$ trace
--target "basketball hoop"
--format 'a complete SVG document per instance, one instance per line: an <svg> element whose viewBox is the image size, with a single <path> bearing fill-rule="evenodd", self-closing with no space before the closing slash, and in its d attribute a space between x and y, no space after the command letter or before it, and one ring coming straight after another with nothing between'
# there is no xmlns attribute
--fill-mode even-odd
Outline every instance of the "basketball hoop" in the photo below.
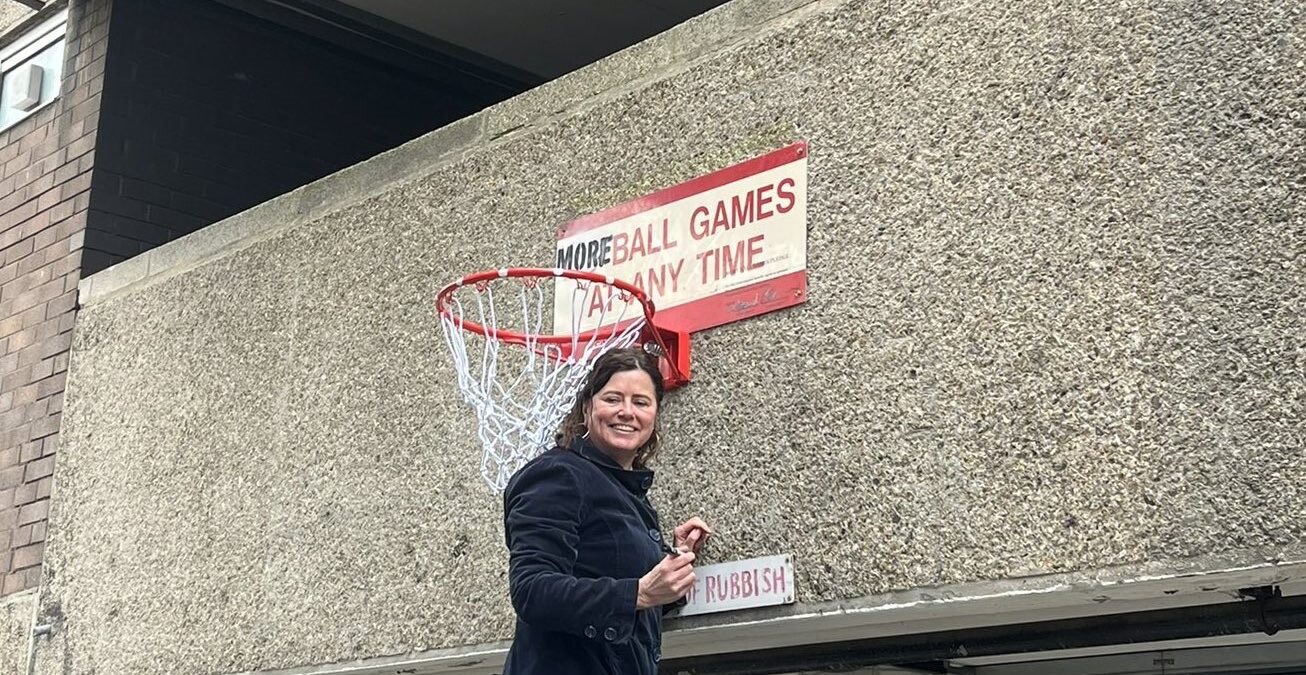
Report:
<svg viewBox="0 0 1306 675"><path fill-rule="evenodd" d="M655 306L639 288L608 276L585 271L530 268L506 268L469 274L447 285L437 293L436 307L464 401L475 410L483 450L480 473L493 490L502 491L515 470L551 446L559 423L572 406L581 383L598 357L612 349L639 345L658 356L667 390L688 383L689 367L688 333L657 327L654 323ZM564 325L545 328L557 318ZM502 350L504 344L522 349Z"/></svg>

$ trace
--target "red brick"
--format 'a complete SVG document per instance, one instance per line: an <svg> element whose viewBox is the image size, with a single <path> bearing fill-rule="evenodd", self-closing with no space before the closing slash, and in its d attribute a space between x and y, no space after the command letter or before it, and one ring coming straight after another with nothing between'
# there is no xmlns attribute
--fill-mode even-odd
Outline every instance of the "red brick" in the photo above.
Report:
<svg viewBox="0 0 1306 675"><path fill-rule="evenodd" d="M41 479L52 475L54 471L54 457L50 456L26 463L25 479L24 483L36 483Z"/></svg>
<svg viewBox="0 0 1306 675"><path fill-rule="evenodd" d="M36 483L36 499L44 499L49 497L52 491L53 477L46 477Z"/></svg>
<svg viewBox="0 0 1306 675"><path fill-rule="evenodd" d="M4 264L9 265L32 253L34 249L32 239L25 239L0 251L0 255L3 255Z"/></svg>
<svg viewBox="0 0 1306 675"><path fill-rule="evenodd" d="M94 134L86 134L65 146L69 159L80 157L94 149L95 138ZM89 180L87 185L71 192L67 192L64 194L72 194L83 191L89 187Z"/></svg>
<svg viewBox="0 0 1306 675"><path fill-rule="evenodd" d="M43 444L39 442L30 442L21 446L20 462L26 463L38 459L42 456Z"/></svg>
<svg viewBox="0 0 1306 675"><path fill-rule="evenodd" d="M0 428L9 428L30 421L26 415L27 406L22 406L10 410L0 415Z"/></svg>
<svg viewBox="0 0 1306 675"><path fill-rule="evenodd" d="M0 250L8 247L18 242L21 238L21 228L17 227L15 222L14 226L9 227L0 232Z"/></svg>
<svg viewBox="0 0 1306 675"><path fill-rule="evenodd" d="M19 153L19 148L18 144L4 142L6 143L0 143L0 166L2 166L16 157Z"/></svg>
<svg viewBox="0 0 1306 675"><path fill-rule="evenodd" d="M19 572L7 574L4 578L3 585L0 585L0 595L8 595L20 592L28 589L26 574Z"/></svg>
<svg viewBox="0 0 1306 675"><path fill-rule="evenodd" d="M0 430L0 447L16 445L26 442L32 438L30 424L24 424L16 428ZM3 473L0 471L0 487L4 487Z"/></svg>
<svg viewBox="0 0 1306 675"><path fill-rule="evenodd" d="M37 330L35 326L31 328L27 328L12 335L7 338L6 351L11 354L19 354L18 365L21 366L30 365L40 360L39 358L30 358L36 354L30 349L36 345L37 339L36 340ZM22 357L24 352L33 352L26 358Z"/></svg>
<svg viewBox="0 0 1306 675"><path fill-rule="evenodd" d="M36 204L37 212L44 211L52 208L63 200L67 194L75 194L73 193L65 193L64 188L73 182L65 183L61 187L50 189L39 195Z"/></svg>
<svg viewBox="0 0 1306 675"><path fill-rule="evenodd" d="M31 524L18 527L14 532L12 537L11 546L13 548L23 547L31 543Z"/></svg>
<svg viewBox="0 0 1306 675"><path fill-rule="evenodd" d="M53 395L64 391L66 386L66 372L67 354L56 356L53 360L56 366L62 358L64 365L64 369L38 382L38 399Z"/></svg>
<svg viewBox="0 0 1306 675"><path fill-rule="evenodd" d="M78 250L82 246L73 239L80 239L75 234L67 239L71 250L67 254L50 264L50 268L54 277L66 277L70 276L79 277L80 267L80 251L73 248L75 243Z"/></svg>
<svg viewBox="0 0 1306 675"><path fill-rule="evenodd" d="M60 239L57 227L51 227L49 221L49 210L42 212L32 219L34 221L45 221L33 237L33 243L34 249L39 250L51 245ZM35 270L34 274L41 270Z"/></svg>
<svg viewBox="0 0 1306 675"><path fill-rule="evenodd" d="M22 316L9 316L0 321L0 337L6 337L15 333L22 329Z"/></svg>
<svg viewBox="0 0 1306 675"><path fill-rule="evenodd" d="M36 326L45 321L45 305L37 305L18 314L23 319L23 328L28 328Z"/></svg>
<svg viewBox="0 0 1306 675"><path fill-rule="evenodd" d="M38 211L37 200L25 200L20 203L14 203L10 209L3 214L4 219L8 222L16 222L25 221L36 215ZM22 197L21 193L17 193L14 196Z"/></svg>
<svg viewBox="0 0 1306 675"><path fill-rule="evenodd" d="M47 302L46 313L47 318L54 318L72 310L76 307L77 299L77 291L75 289L70 291L66 291Z"/></svg>
<svg viewBox="0 0 1306 675"><path fill-rule="evenodd" d="M21 569L41 564L44 548L44 543L37 543L14 548L12 564L14 569Z"/></svg>
<svg viewBox="0 0 1306 675"><path fill-rule="evenodd" d="M52 267L44 267L29 274L18 277L3 284L0 288L0 299L10 300L28 290L48 282L54 278Z"/></svg>
<svg viewBox="0 0 1306 675"><path fill-rule="evenodd" d="M0 489L15 488L23 483L23 476L25 472L25 468L22 464L1 470L0 471ZM1 525L0 529L4 529Z"/></svg>
<svg viewBox="0 0 1306 675"><path fill-rule="evenodd" d="M18 274L26 274L44 266L59 260L69 254L68 241L58 241L51 245L36 251L18 261Z"/></svg>
<svg viewBox="0 0 1306 675"><path fill-rule="evenodd" d="M39 175L30 183L26 186L30 194L37 195L44 193L54 187L56 183L54 170L48 172L44 172Z"/></svg>
<svg viewBox="0 0 1306 675"><path fill-rule="evenodd" d="M72 202L64 201L52 208L49 213L51 222L57 223L74 215L74 205Z"/></svg>
<svg viewBox="0 0 1306 675"><path fill-rule="evenodd" d="M58 433L60 429L61 419L61 413L56 413L45 417L39 420L32 422L30 432L30 438L43 438Z"/></svg>
<svg viewBox="0 0 1306 675"><path fill-rule="evenodd" d="M20 153L29 153L38 145L46 139L50 132L49 126L42 126L34 129L29 132L22 137L19 142L19 149Z"/></svg>
<svg viewBox="0 0 1306 675"><path fill-rule="evenodd" d="M41 520L45 520L48 516L49 499L34 502L20 507L18 518L18 525L26 525Z"/></svg>
<svg viewBox="0 0 1306 675"><path fill-rule="evenodd" d="M51 175L53 183L62 184L74 178L79 172L79 162L70 162L62 165Z"/></svg>
<svg viewBox="0 0 1306 675"><path fill-rule="evenodd" d="M31 381L30 377L32 370L32 366L20 366L0 378L0 389L7 390L15 390L19 387ZM17 359L18 354L12 354L5 357L6 358L13 357ZM4 447L1 443L0 447Z"/></svg>
<svg viewBox="0 0 1306 675"><path fill-rule="evenodd" d="M39 488L39 481L35 483L25 483L14 488L15 492L14 499L14 504L20 506L32 503L41 498L38 496Z"/></svg>

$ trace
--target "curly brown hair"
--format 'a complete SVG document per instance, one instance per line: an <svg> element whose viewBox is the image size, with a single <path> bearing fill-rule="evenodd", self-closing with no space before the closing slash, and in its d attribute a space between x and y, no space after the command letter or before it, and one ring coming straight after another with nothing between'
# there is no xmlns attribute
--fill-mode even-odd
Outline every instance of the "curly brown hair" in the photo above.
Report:
<svg viewBox="0 0 1306 675"><path fill-rule="evenodd" d="M585 407L607 384L611 377L620 372L642 370L651 378L654 386L659 413L665 392L663 377L658 367L657 358L638 347L612 349L597 359L578 392L574 404L562 421L555 437L557 444L561 447L569 447L587 433ZM633 464L635 468L646 468L648 463L656 456L659 448L659 435L655 419L654 429L648 440L637 452Z"/></svg>

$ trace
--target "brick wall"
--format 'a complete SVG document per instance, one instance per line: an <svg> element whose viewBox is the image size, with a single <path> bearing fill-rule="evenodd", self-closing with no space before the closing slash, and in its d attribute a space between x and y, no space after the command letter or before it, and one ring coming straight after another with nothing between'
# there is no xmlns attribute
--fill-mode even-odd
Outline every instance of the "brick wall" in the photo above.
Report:
<svg viewBox="0 0 1306 675"><path fill-rule="evenodd" d="M514 93L455 73L413 73L209 0L115 0L112 22L113 45L105 80L105 95L83 269L90 274L393 147Z"/></svg>
<svg viewBox="0 0 1306 675"><path fill-rule="evenodd" d="M68 361L88 209L104 59L106 49L110 0L73 0L70 4L64 79L59 99L0 134L0 580L0 596L36 587L39 582Z"/></svg>

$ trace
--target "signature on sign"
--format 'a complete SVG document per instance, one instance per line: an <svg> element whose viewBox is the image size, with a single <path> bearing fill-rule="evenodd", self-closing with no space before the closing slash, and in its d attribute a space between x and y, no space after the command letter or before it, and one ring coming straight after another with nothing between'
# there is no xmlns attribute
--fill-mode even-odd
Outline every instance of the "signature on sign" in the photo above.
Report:
<svg viewBox="0 0 1306 675"><path fill-rule="evenodd" d="M751 298L733 300L727 304L727 308L734 313L742 313L750 310L756 307L775 303L780 300L780 295L773 289L768 288L758 293Z"/></svg>

